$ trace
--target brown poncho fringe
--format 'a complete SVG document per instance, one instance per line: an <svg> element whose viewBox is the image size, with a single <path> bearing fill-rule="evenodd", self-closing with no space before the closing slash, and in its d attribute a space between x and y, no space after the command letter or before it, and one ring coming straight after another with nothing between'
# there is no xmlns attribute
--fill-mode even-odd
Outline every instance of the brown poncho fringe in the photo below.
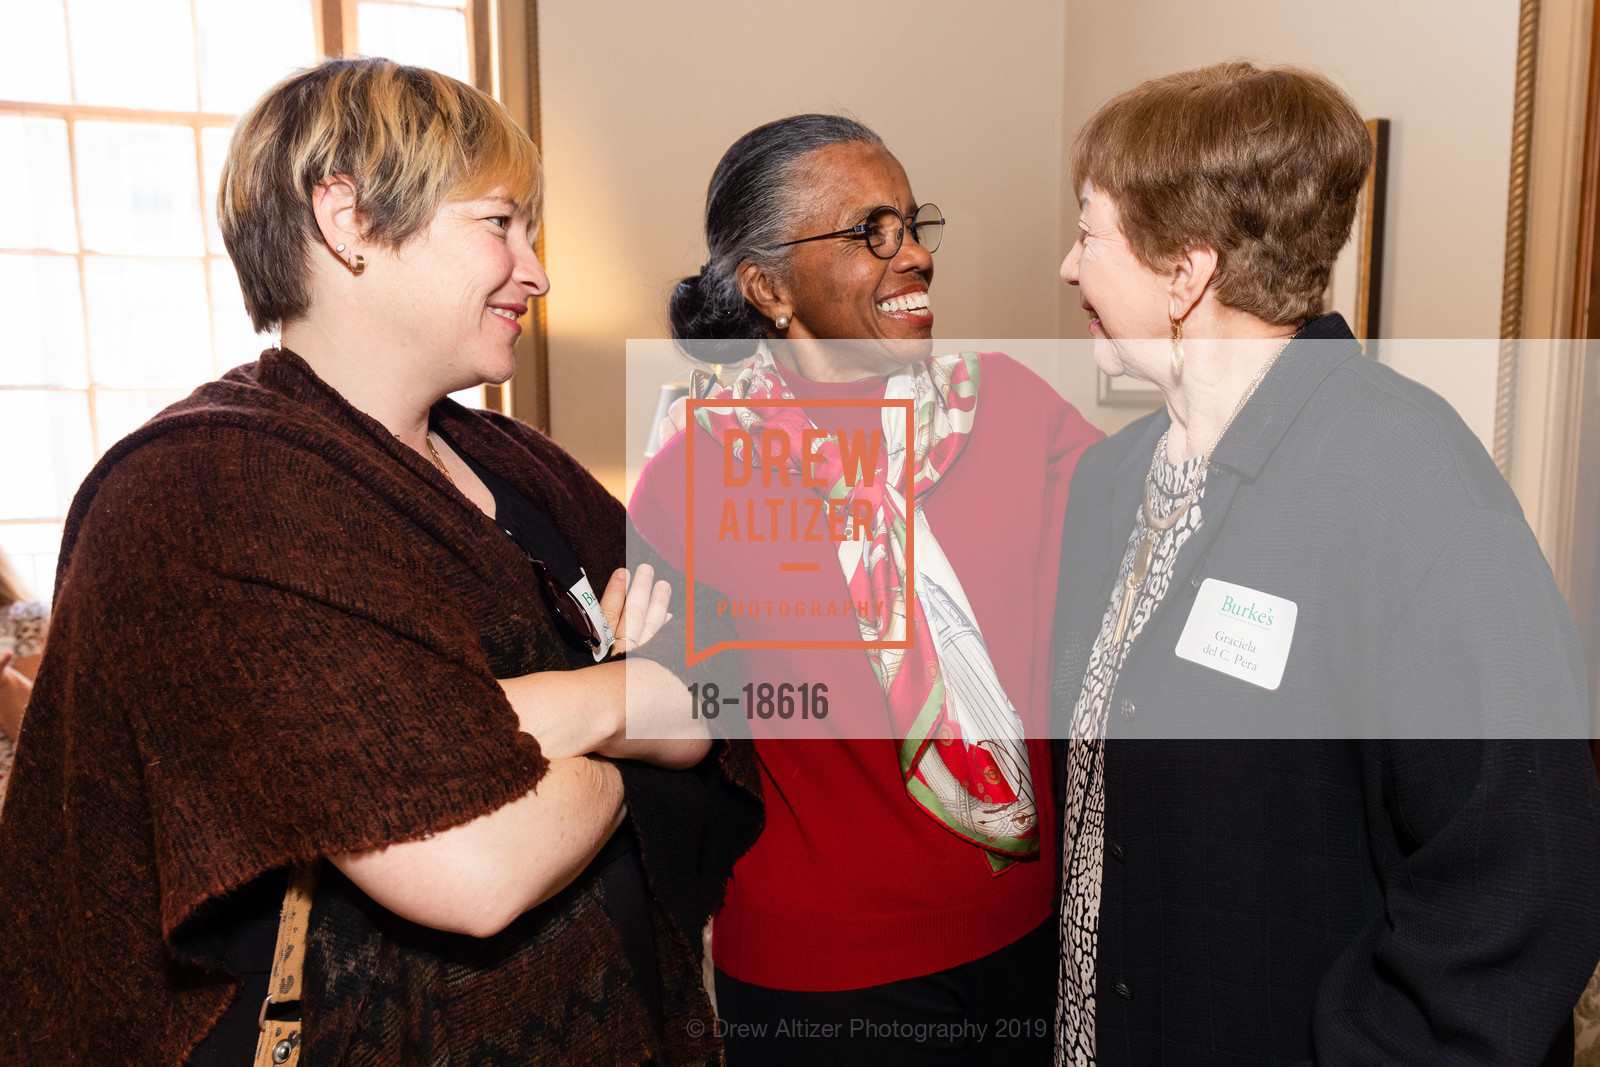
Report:
<svg viewBox="0 0 1600 1067"><path fill-rule="evenodd" d="M239 985L193 932L208 903L290 863L420 838L488 813L534 788L547 764L505 700L495 678L568 667L534 577L517 547L428 463L334 393L293 353L272 351L178 403L111 450L83 483L66 522L48 652L37 682L0 831L0 1064L179 1064L227 1008ZM759 789L749 748L719 742L711 758L687 773L625 763L628 800L653 894L666 1040L658 1043L602 905L598 878L583 878L491 940L443 934L400 921L333 876L318 899L307 978L305 1063L631 1063L656 1054L675 1064L720 1061L698 972L699 934L731 866L760 828ZM454 442L545 510L596 582L649 550L629 537L624 511L580 465L532 428L444 401L433 417ZM643 651L682 674L682 625L672 625ZM676 619L683 620L681 579L675 580Z"/></svg>

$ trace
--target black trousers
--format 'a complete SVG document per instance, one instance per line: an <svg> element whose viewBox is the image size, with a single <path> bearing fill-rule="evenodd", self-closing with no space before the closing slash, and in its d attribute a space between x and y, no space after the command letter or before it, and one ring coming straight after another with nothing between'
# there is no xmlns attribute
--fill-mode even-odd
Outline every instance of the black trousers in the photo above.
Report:
<svg viewBox="0 0 1600 1067"><path fill-rule="evenodd" d="M778 990L737 981L718 970L715 977L719 1019L729 1067L778 1067L825 1064L829 1067L915 1065L1047 1065L1051 1062L1058 948L1054 917L1017 941L982 958L931 974L855 990L819 992Z"/></svg>

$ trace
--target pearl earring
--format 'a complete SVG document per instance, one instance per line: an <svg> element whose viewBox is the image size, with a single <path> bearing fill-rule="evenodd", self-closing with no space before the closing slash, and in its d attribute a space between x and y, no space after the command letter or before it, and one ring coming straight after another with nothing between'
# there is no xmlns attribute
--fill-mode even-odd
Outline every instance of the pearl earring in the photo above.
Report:
<svg viewBox="0 0 1600 1067"><path fill-rule="evenodd" d="M345 243L339 243L335 248L336 253L342 253L345 251L346 247Z"/></svg>
<svg viewBox="0 0 1600 1067"><path fill-rule="evenodd" d="M791 321L789 315L779 315L774 324L778 330L782 330L787 329Z"/></svg>

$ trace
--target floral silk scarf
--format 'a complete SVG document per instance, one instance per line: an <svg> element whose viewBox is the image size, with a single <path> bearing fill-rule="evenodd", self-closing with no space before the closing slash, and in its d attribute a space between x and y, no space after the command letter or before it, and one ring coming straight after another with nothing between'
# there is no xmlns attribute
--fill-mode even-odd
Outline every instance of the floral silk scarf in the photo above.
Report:
<svg viewBox="0 0 1600 1067"><path fill-rule="evenodd" d="M813 442L813 471L821 473L830 507L853 517L859 500L873 519L871 537L839 541L838 558L853 598L889 605L880 616L856 615L871 666L884 689L904 787L913 802L947 829L983 849L992 873L998 874L1018 859L1037 855L1039 846L1037 809L1022 722L1000 683L962 586L928 525L920 504L963 450L973 422L980 377L978 354L962 353L917 362L889 376L884 400L912 400L917 422L911 460L914 483L914 575L906 575L907 523L904 492L907 445L902 407L883 408L884 445L872 476L849 485L836 436ZM740 406L696 408L695 421L720 444L727 429L787 435L790 470L801 470L803 430L815 429L765 348L731 385L712 399L743 401ZM882 647L908 641L911 649ZM916 593L907 604L908 583Z"/></svg>

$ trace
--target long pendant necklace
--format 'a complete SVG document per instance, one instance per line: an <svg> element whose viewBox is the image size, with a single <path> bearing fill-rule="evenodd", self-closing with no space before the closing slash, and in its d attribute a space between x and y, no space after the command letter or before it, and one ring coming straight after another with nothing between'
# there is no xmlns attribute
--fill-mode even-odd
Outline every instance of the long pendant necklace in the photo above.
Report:
<svg viewBox="0 0 1600 1067"><path fill-rule="evenodd" d="M1206 452L1192 477L1192 482L1186 496L1172 512L1160 519L1155 516L1152 503L1153 484L1158 462L1165 450L1170 432L1170 426L1157 443L1146 478L1141 508L1146 530L1135 551L1132 566L1124 582L1123 596L1110 648L1114 650L1121 646L1138 592L1148 577L1156 536L1171 529L1181 520L1198 498L1211 449ZM1219 442L1289 342L1285 342L1257 373L1237 403L1212 446Z"/></svg>

